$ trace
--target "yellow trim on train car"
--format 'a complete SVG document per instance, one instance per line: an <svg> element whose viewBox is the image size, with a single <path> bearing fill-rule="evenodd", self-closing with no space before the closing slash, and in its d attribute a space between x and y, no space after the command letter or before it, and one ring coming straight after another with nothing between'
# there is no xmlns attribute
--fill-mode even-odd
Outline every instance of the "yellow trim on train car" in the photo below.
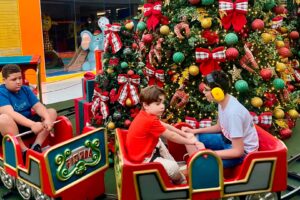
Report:
<svg viewBox="0 0 300 200"><path fill-rule="evenodd" d="M75 137L76 138L72 138L64 142L58 144L53 147L55 148L51 148L45 153L44 158L47 157L48 154L51 149L55 149L69 143L79 139L88 135L90 135L98 131L103 130L105 135L104 142L106 155L106 164L97 170L96 170L82 178L80 178L68 185L56 191L54 188L54 184L52 178L50 169L49 160L46 160L46 168L47 172L49 175L49 180L51 188L53 195L57 195L62 192L66 190L80 182L87 179L100 171L101 171L109 166L108 161L108 152L107 137L107 133L105 129L103 128L98 128L96 129L91 131Z"/></svg>
<svg viewBox="0 0 300 200"><path fill-rule="evenodd" d="M116 151L115 154L115 156L118 156L119 161L119 165L123 166L121 168L121 170L120 175L123 180L123 172L124 172L123 168L124 164L123 153L120 147L120 144L118 134L116 133L115 147L118 143L118 150L119 152ZM123 185L122 186L122 182L121 180L120 189L118 189L118 183L116 171L115 172L115 174L116 186L119 199L122 199L122 193L121 193ZM114 170L117 170L116 169L116 164L115 162ZM121 130L119 129L115 130L119 132Z"/></svg>
<svg viewBox="0 0 300 200"><path fill-rule="evenodd" d="M271 190L273 186L273 183L275 171L276 164L277 162L277 158L275 157L271 158L269 157L267 158L261 158L253 159L251 163L246 175L245 178L237 181L227 182L223 184L228 185L232 185L238 183L246 183L249 179L250 173L251 173L255 163L265 161L273 161L273 165L272 168L270 181L269 188L262 190L258 190L250 192L246 192L234 193L226 195L223 195L223 197L237 196L246 195L257 193L272 191Z"/></svg>
<svg viewBox="0 0 300 200"><path fill-rule="evenodd" d="M184 189L188 190L188 186L179 187L175 188L168 188L166 187L162 178L160 174L158 169L153 169L149 170L143 170L135 171L133 172L134 176L134 186L136 193L137 199L140 200L139 196L137 191L139 191L138 188L137 179L137 175L144 174L156 173L159 179L159 182L161 186L162 186L164 191L169 191L184 190Z"/></svg>
<svg viewBox="0 0 300 200"><path fill-rule="evenodd" d="M219 183L220 187L211 188L207 189L199 189L193 190L192 186L192 182L193 181L189 180L189 189L190 199L192 199L192 194L197 193L205 192L220 191L220 195L223 196L224 181L223 172L223 166L221 158L213 151L209 150L205 150L197 152L197 156L195 155L192 157L189 165L190 166L191 166L194 161L198 155L200 156L209 154L214 156L217 160L219 168ZM189 177L191 180L192 176L192 172L191 168L189 167Z"/></svg>
<svg viewBox="0 0 300 200"><path fill-rule="evenodd" d="M4 150L5 148L5 142L7 138L11 139L9 140L12 141L14 148L15 152L15 156L14 154L16 162L16 166L18 165L18 161L16 151L17 153L16 148L16 146L14 142L13 141L13 136L12 136L8 134L4 136L3 135L2 146ZM8 167L14 170L15 172L16 170L16 168L8 164L4 161L4 166ZM6 153L7 152L3 151L3 161L6 156Z"/></svg>

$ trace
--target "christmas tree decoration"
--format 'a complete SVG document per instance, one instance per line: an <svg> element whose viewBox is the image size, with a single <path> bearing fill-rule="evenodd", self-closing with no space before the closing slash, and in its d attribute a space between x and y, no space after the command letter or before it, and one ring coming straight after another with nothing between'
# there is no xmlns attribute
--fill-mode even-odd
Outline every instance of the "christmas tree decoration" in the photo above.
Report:
<svg viewBox="0 0 300 200"><path fill-rule="evenodd" d="M253 97L252 99L251 97L251 105L258 108L262 106L263 104L263 102L261 98L257 97Z"/></svg>
<svg viewBox="0 0 300 200"><path fill-rule="evenodd" d="M292 109L288 111L288 115L293 119L297 119L299 117L299 113L294 109Z"/></svg>
<svg viewBox="0 0 300 200"><path fill-rule="evenodd" d="M105 29L106 35L106 39L104 45L104 50L105 52L108 51L108 47L111 46L111 50L114 54L119 51L122 47L122 42L118 33L120 31L121 27L121 25L116 23L114 24L107 24Z"/></svg>
<svg viewBox="0 0 300 200"><path fill-rule="evenodd" d="M281 139L286 139L290 138L292 134L292 130L288 128L283 128L285 129L281 129L279 133Z"/></svg>
<svg viewBox="0 0 300 200"><path fill-rule="evenodd" d="M226 58L229 60L235 60L239 55L239 53L237 49L233 47L231 47L227 49L225 53L226 54Z"/></svg>
<svg viewBox="0 0 300 200"><path fill-rule="evenodd" d="M264 28L264 24L263 20L259 19L255 19L252 23L251 26L253 30L263 30Z"/></svg>
<svg viewBox="0 0 300 200"><path fill-rule="evenodd" d="M143 31L146 29L146 25L143 21L139 21L141 22L138 22L137 27L138 30L142 32Z"/></svg>
<svg viewBox="0 0 300 200"><path fill-rule="evenodd" d="M224 62L226 57L223 45L222 47L218 47L214 49L211 51L208 49L200 48L196 48L196 61L197 63L201 63L200 68L200 72L205 76L215 70L220 70L219 62Z"/></svg>
<svg viewBox="0 0 300 200"><path fill-rule="evenodd" d="M128 67L128 63L126 62L122 62L121 64L121 68L126 69Z"/></svg>
<svg viewBox="0 0 300 200"><path fill-rule="evenodd" d="M186 37L189 38L190 36L190 29L188 24L184 21L185 22L182 22L178 24L174 27L174 33L176 34L177 38L181 40L185 38L181 33L183 30L184 32Z"/></svg>
<svg viewBox="0 0 300 200"><path fill-rule="evenodd" d="M209 5L210 5L214 3L214 0L203 0L201 1L202 5L206 6Z"/></svg>
<svg viewBox="0 0 300 200"><path fill-rule="evenodd" d="M274 0L267 0L264 5L264 7L266 10L270 10L274 7L275 7L276 4Z"/></svg>
<svg viewBox="0 0 300 200"><path fill-rule="evenodd" d="M275 78L273 81L273 85L275 89L279 90L284 88L285 86L284 80L283 80L280 78Z"/></svg>
<svg viewBox="0 0 300 200"><path fill-rule="evenodd" d="M283 41L279 40L278 39L275 43L277 48L280 48L285 46L285 43Z"/></svg>
<svg viewBox="0 0 300 200"><path fill-rule="evenodd" d="M248 0L238 0L234 2L224 0L219 0L219 12L223 14L220 16L222 23L222 24L227 31L229 29L232 24L233 27L235 32L239 32L247 22L246 16L248 8Z"/></svg>
<svg viewBox="0 0 300 200"><path fill-rule="evenodd" d="M228 33L225 37L225 41L227 45L233 45L237 43L238 41L238 36L234 33Z"/></svg>
<svg viewBox="0 0 300 200"><path fill-rule="evenodd" d="M153 3L148 3L144 4L144 16L147 17L147 26L148 30L155 30L156 26L159 24L161 19L163 15L161 13L161 9L162 5L161 2L157 2Z"/></svg>
<svg viewBox="0 0 300 200"><path fill-rule="evenodd" d="M292 33L291 31L289 35L291 39L296 40L299 38L299 32L297 31L292 31Z"/></svg>
<svg viewBox="0 0 300 200"><path fill-rule="evenodd" d="M278 119L283 119L285 114L283 110L279 108L276 108L273 112L273 116Z"/></svg>
<svg viewBox="0 0 300 200"><path fill-rule="evenodd" d="M161 25L160 32L162 35L168 35L170 32L170 30L168 26L167 25L163 25L162 27Z"/></svg>
<svg viewBox="0 0 300 200"><path fill-rule="evenodd" d="M125 28L128 30L132 30L134 27L134 23L131 21L125 24Z"/></svg>
<svg viewBox="0 0 300 200"><path fill-rule="evenodd" d="M153 40L153 35L151 34L145 34L144 36L143 34L142 41L145 42L146 44L150 44Z"/></svg>
<svg viewBox="0 0 300 200"><path fill-rule="evenodd" d="M195 5L201 2L199 1L201 0L188 0L190 4Z"/></svg>
<svg viewBox="0 0 300 200"><path fill-rule="evenodd" d="M132 122L128 119L124 121L124 125L125 127L129 127L131 123Z"/></svg>
<svg viewBox="0 0 300 200"><path fill-rule="evenodd" d="M173 54L173 60L175 63L179 63L183 62L183 61L185 58L184 54L181 52L177 52Z"/></svg>
<svg viewBox="0 0 300 200"><path fill-rule="evenodd" d="M278 49L278 51L279 55L283 57L283 58L290 57L292 56L292 52L290 51L291 50L285 47L282 47Z"/></svg>
<svg viewBox="0 0 300 200"><path fill-rule="evenodd" d="M201 26L205 29L207 29L211 27L212 23L212 19L210 18L205 18L201 19L200 23L201 21Z"/></svg>
<svg viewBox="0 0 300 200"><path fill-rule="evenodd" d="M199 73L199 67L195 65L191 65L189 68L189 74L191 74L193 76L197 76Z"/></svg>
<svg viewBox="0 0 300 200"><path fill-rule="evenodd" d="M242 92L247 92L249 89L248 83L244 80L238 80L235 84L235 89L239 92L244 93Z"/></svg>
<svg viewBox="0 0 300 200"><path fill-rule="evenodd" d="M239 69L234 65L232 70L229 70L229 72L231 75L233 81L237 80L242 79L241 74L242 69Z"/></svg>
<svg viewBox="0 0 300 200"><path fill-rule="evenodd" d="M252 53L249 48L248 48L246 44L244 46L245 54L241 59L239 63L240 63L241 66L249 72L252 73L255 71L253 70L258 68L258 65L254 58L253 54ZM253 68L255 69L252 69Z"/></svg>
<svg viewBox="0 0 300 200"><path fill-rule="evenodd" d="M262 35L261 36L264 43L268 43L272 41L272 35L268 33L262 33Z"/></svg>
<svg viewBox="0 0 300 200"><path fill-rule="evenodd" d="M116 120L122 119L121 118L121 113L119 111L115 111L113 114L113 118Z"/></svg>
<svg viewBox="0 0 300 200"><path fill-rule="evenodd" d="M125 102L125 104L127 107L131 107L132 106L132 102L130 98L127 98Z"/></svg>
<svg viewBox="0 0 300 200"><path fill-rule="evenodd" d="M189 98L189 95L184 92L184 91L180 89L176 91L172 98L170 102L171 105L179 109L183 108L188 102Z"/></svg>
<svg viewBox="0 0 300 200"><path fill-rule="evenodd" d="M115 129L115 123L111 121L111 123L110 121L107 125L107 128L111 130Z"/></svg>
<svg viewBox="0 0 300 200"><path fill-rule="evenodd" d="M273 74L271 69L269 68L263 68L265 69L261 69L260 74L263 80L268 81L271 79Z"/></svg>
<svg viewBox="0 0 300 200"><path fill-rule="evenodd" d="M276 71L280 72L284 72L286 69L286 65L284 63L278 62L276 64Z"/></svg>

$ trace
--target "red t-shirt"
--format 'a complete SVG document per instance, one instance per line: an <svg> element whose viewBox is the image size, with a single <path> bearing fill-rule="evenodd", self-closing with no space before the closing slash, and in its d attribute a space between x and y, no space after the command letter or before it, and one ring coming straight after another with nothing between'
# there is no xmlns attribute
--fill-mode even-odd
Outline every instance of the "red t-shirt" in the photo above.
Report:
<svg viewBox="0 0 300 200"><path fill-rule="evenodd" d="M157 116L149 114L142 109L134 119L129 128L126 140L126 146L129 159L134 162L142 163L146 157L150 157L154 149L158 142L159 137L166 129L161 123L157 117Z"/></svg>

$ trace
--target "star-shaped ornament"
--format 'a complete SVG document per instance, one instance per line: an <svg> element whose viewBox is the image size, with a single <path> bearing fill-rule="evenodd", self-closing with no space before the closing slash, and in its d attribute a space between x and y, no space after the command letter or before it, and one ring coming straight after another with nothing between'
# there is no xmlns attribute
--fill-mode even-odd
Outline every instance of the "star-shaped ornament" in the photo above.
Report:
<svg viewBox="0 0 300 200"><path fill-rule="evenodd" d="M232 79L233 81L237 80L242 79L241 73L242 71L242 69L239 69L234 65L232 70L229 70L230 75L231 73Z"/></svg>

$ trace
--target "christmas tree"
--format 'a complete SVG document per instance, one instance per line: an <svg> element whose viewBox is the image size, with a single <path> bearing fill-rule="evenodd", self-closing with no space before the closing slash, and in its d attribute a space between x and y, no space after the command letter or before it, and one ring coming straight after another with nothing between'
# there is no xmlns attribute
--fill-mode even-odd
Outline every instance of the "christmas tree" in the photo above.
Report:
<svg viewBox="0 0 300 200"><path fill-rule="evenodd" d="M140 108L138 96L140 89L148 85L156 84L166 89L168 102L163 120L169 123L185 121L194 126L207 126L216 122L217 108L215 103L210 103L203 97L203 81L205 76L214 70L224 70L232 82L231 94L247 107L254 117L254 121L258 124L283 138L291 136L291 129L295 124L298 115L300 94L299 87L300 78L299 61L300 54L299 45L299 2L289 1L263 0L259 1L237 0L168 0L162 1L149 0L144 3L143 13L134 18L135 23L129 20L116 24L112 24L107 27L108 34L106 39L105 52L103 59L103 70L97 77L98 85L94 97L95 101L103 97L93 109L94 117L94 123L98 125L107 125L111 130L117 127L128 127Z"/></svg>

